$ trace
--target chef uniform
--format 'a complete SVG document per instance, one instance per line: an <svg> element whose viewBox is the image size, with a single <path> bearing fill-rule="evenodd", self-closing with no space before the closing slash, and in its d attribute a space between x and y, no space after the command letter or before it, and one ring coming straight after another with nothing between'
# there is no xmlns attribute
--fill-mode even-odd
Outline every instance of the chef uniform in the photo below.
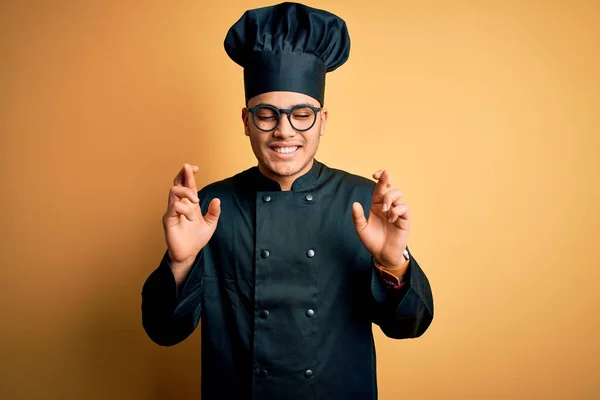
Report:
<svg viewBox="0 0 600 400"><path fill-rule="evenodd" d="M433 319L433 299L428 279L409 250L401 272L387 273L377 266L357 235L352 218L352 202L360 202L368 215L375 185L371 180L329 167L315 159L310 171L295 180L290 191L282 191L278 183L264 176L256 166L223 180L210 184L199 191L200 207L205 211L213 198L220 198L222 211L214 235L197 256L187 280L178 288L171 270L168 251L147 279L142 289L142 317L144 329L153 341L164 346L174 345L186 339L201 322L202 399L377 399L376 356L372 331L373 323L378 325L387 337L399 339L419 337L426 331ZM350 42L344 21L330 13L294 3L283 3L246 12L227 34L225 48L230 57L244 67L246 99L271 90L296 91L313 96L323 104L325 74L343 64L348 57Z"/></svg>

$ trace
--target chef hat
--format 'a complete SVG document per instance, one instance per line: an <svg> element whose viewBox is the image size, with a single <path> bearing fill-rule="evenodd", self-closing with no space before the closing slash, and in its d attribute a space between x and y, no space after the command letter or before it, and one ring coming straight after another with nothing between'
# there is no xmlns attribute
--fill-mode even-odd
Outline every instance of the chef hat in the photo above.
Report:
<svg viewBox="0 0 600 400"><path fill-rule="evenodd" d="M249 10L229 29L224 42L225 49L230 58L244 68L244 82L246 103L254 96L271 91L290 91L303 93L316 99L324 105L325 75L341 66L349 57L350 39L345 22L337 16L329 12L313 8L297 3L286 2L277 5Z"/></svg>

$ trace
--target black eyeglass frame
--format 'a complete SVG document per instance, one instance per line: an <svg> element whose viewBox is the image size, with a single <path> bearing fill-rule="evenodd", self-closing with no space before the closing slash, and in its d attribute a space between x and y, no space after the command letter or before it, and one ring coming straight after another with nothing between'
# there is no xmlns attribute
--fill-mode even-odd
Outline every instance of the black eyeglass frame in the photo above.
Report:
<svg viewBox="0 0 600 400"><path fill-rule="evenodd" d="M264 132L271 132L275 130L278 126L281 120L281 114L283 113L287 114L288 121L290 122L290 126L295 130L299 132L305 132L311 129L315 125L317 118L317 114L324 109L306 104L300 104L295 106L290 109L280 109L274 106L266 104L261 104L251 108L246 108L252 115L252 119L254 124L256 128ZM303 129L297 129L294 125L291 120L291 116L294 111L303 108L307 108L311 109L314 113L314 119L312 123L309 128ZM255 119L255 112L263 108L267 108L272 110L276 113L278 118L275 126L271 129L264 129L260 128Z"/></svg>

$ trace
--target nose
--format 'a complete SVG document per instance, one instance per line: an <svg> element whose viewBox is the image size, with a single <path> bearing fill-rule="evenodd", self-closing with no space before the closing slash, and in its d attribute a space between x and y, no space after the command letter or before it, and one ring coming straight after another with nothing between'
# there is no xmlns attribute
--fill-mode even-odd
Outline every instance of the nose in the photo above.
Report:
<svg viewBox="0 0 600 400"><path fill-rule="evenodd" d="M296 132L291 125L287 114L282 113L279 123L274 132L273 131L273 136L283 138L287 138L295 136Z"/></svg>

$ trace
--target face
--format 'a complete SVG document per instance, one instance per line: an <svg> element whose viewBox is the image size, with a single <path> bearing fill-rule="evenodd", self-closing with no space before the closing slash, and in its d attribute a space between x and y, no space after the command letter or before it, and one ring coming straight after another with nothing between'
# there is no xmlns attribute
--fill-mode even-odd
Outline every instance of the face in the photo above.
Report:
<svg viewBox="0 0 600 400"><path fill-rule="evenodd" d="M287 114L282 113L279 123L274 130L267 132L261 131L254 123L252 114L244 107L242 115L246 134L250 139L252 149L258 161L261 172L272 179L280 182L281 186L290 186L294 179L306 173L313 166L313 160L319 146L320 138L325 132L327 117L327 111L323 109L317 113L316 122L309 131L296 131L291 125ZM248 103L248 109L260 105L270 105L280 109L288 109L301 104L320 107L319 102L311 97L300 93L290 92L268 92L252 98ZM305 116L300 114L292 118L296 127L300 127ZM268 124L267 116L257 114L256 119L259 125L262 117Z"/></svg>

